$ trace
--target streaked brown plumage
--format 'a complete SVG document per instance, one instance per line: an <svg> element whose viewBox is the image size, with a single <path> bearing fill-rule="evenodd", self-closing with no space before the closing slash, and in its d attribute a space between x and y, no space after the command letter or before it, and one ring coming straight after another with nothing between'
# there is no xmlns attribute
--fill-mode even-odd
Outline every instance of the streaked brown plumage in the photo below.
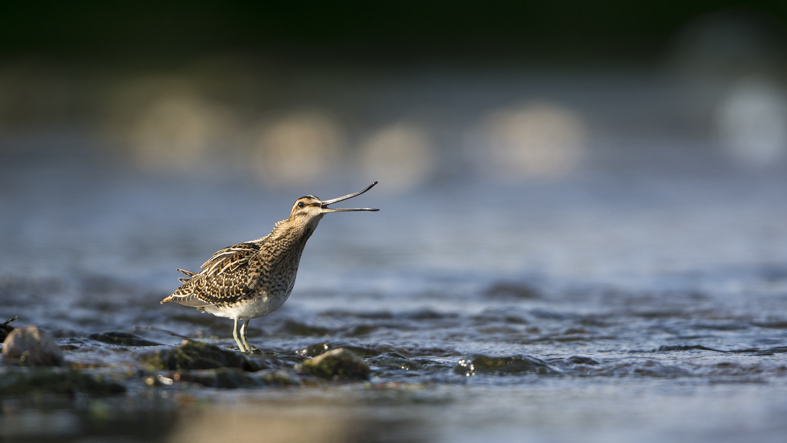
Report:
<svg viewBox="0 0 787 443"><path fill-rule="evenodd" d="M294 204L289 218L276 223L271 233L262 238L221 249L202 265L199 273L177 269L188 277L179 279L183 284L171 295L164 299L161 303L173 302L192 307L219 316L235 319L233 335L240 350L247 353L253 351L246 338L246 328L250 319L264 316L276 310L286 301L293 289L301 256L307 241L324 215L331 212L368 211L379 211L371 208L332 209L328 205L355 197L371 189L377 181L362 191L337 198L323 201L312 195L301 197ZM238 320L243 320L242 327L238 328Z"/></svg>

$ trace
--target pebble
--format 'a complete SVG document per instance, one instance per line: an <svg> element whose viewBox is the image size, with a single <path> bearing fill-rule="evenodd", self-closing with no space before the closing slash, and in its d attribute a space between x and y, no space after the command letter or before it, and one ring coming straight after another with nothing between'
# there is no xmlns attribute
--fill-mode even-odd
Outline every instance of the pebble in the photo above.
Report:
<svg viewBox="0 0 787 443"><path fill-rule="evenodd" d="M371 371L367 363L361 358L349 350L342 348L337 348L329 351L303 363L301 369L303 372L323 378L337 380L363 380L368 379Z"/></svg>
<svg viewBox="0 0 787 443"><path fill-rule="evenodd" d="M32 366L61 366L64 362L63 354L60 348L47 332L34 325L28 325L13 330L4 341L2 354L5 361L18 361L20 364Z"/></svg>

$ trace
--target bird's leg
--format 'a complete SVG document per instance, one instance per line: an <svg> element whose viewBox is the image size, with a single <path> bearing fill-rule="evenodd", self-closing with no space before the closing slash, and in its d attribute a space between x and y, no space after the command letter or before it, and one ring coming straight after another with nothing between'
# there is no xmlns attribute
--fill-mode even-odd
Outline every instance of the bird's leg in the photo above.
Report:
<svg viewBox="0 0 787 443"><path fill-rule="evenodd" d="M253 351L259 350L255 347L250 345L247 340L247 326L250 321L249 319L243 321L243 323L240 329L240 332L241 338L246 348L248 353L253 353Z"/></svg>
<svg viewBox="0 0 787 443"><path fill-rule="evenodd" d="M233 336L238 347L240 351L245 353L248 352L239 338L238 333L238 320L236 317L234 320L233 332Z"/></svg>

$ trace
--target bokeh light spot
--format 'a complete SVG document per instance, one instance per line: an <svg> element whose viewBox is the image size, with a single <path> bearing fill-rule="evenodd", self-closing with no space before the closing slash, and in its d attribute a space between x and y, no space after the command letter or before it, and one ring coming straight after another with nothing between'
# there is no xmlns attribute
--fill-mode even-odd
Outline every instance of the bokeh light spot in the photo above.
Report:
<svg viewBox="0 0 787 443"><path fill-rule="evenodd" d="M746 166L758 168L765 167L782 157L787 147L787 100L783 91L771 83L752 79L741 81L730 88L718 109L716 120L722 145L731 158Z"/></svg>
<svg viewBox="0 0 787 443"><path fill-rule="evenodd" d="M489 156L481 161L495 177L514 179L532 177L546 177L563 175L572 171L579 165L585 149L587 133L586 126L581 117L573 112L553 104L543 102L527 104L523 106L494 112L485 119L483 126L483 142L487 150L481 150Z"/></svg>
<svg viewBox="0 0 787 443"><path fill-rule="evenodd" d="M344 132L336 120L323 112L311 111L299 111L279 118L271 122L262 122L253 137L251 158L253 167L262 181L271 185L290 185L311 183L330 172L340 154L340 150L344 143Z"/></svg>
<svg viewBox="0 0 787 443"><path fill-rule="evenodd" d="M385 127L367 139L361 146L361 165L368 180L376 180L385 181L388 192L402 192L417 187L429 179L433 171L435 158L434 147L425 131L414 124L406 123L399 123Z"/></svg>

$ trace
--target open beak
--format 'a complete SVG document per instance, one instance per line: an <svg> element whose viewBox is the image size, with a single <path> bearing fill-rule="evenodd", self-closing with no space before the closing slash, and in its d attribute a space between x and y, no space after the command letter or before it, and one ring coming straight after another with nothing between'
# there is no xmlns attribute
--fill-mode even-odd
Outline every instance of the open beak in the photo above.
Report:
<svg viewBox="0 0 787 443"><path fill-rule="evenodd" d="M365 211L379 211L379 209L367 208L342 208L338 209L328 208L328 205L350 199L358 196L366 192L376 185L378 182L376 181L361 191L336 198L322 201L321 204L322 213L342 212Z"/></svg>

